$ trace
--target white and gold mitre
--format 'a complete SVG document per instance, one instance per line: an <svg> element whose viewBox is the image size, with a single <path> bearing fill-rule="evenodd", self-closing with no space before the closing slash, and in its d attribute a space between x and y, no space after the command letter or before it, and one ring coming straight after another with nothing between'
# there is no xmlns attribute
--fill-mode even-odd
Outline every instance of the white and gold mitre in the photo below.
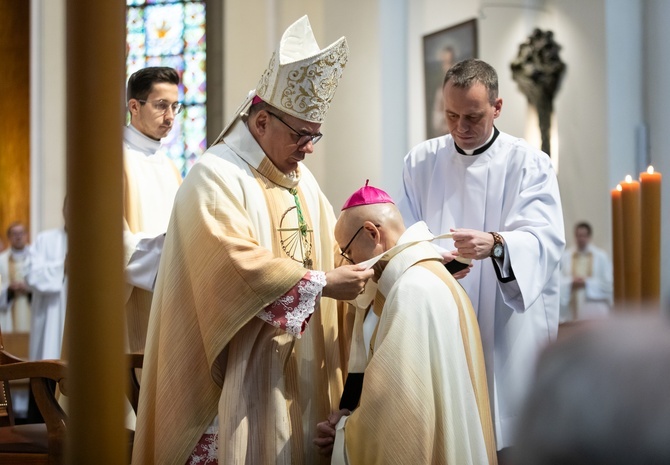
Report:
<svg viewBox="0 0 670 465"><path fill-rule="evenodd" d="M285 31L277 48L270 59L269 65L257 85L256 95L266 102L288 114L305 121L316 123L323 123L348 58L348 48L345 37L341 38L322 50L318 46L307 16L303 16Z"/></svg>
<svg viewBox="0 0 670 465"><path fill-rule="evenodd" d="M214 144L218 143L239 118L248 111L255 95L279 110L302 120L315 123L323 123L347 61L349 51L345 37L342 37L324 49L320 49L317 43L306 14L286 29L277 48L273 53L268 66L261 78L256 89L251 91L235 113L233 120L228 123Z"/></svg>

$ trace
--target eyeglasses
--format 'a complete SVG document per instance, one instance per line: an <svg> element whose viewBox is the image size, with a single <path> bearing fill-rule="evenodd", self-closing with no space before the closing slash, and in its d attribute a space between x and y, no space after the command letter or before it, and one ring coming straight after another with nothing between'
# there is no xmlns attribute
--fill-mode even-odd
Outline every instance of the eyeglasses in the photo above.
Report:
<svg viewBox="0 0 670 465"><path fill-rule="evenodd" d="M312 134L305 134L301 133L293 128L289 125L277 115L273 113L268 111L268 113L274 117L286 126L298 136L298 139L296 143L299 147L303 146L310 141L315 145L324 135L320 133Z"/></svg>
<svg viewBox="0 0 670 465"><path fill-rule="evenodd" d="M346 252L357 236L362 230L363 230L364 226L363 224L356 232L351 239L346 245L346 246L341 249L341 251L340 255L351 264L355 264L355 263L346 253ZM382 225L376 224L375 223L375 227L380 228L381 226Z"/></svg>
<svg viewBox="0 0 670 465"><path fill-rule="evenodd" d="M165 115L170 108L172 109L174 116L182 112L184 108L183 104L179 102L175 102L171 104L164 100L157 100L153 101L141 100L137 99L141 104L150 103L155 110L162 115Z"/></svg>

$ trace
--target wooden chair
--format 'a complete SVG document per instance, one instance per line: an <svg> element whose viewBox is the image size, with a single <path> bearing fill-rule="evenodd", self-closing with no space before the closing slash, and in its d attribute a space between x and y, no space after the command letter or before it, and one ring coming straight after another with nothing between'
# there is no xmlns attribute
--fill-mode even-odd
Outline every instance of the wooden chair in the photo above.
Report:
<svg viewBox="0 0 670 465"><path fill-rule="evenodd" d="M139 375L143 366L144 354L139 352L135 353L130 353L126 354L127 360L127 364L129 371L129 383L127 395L129 401L136 415L137 414L139 398L140 384Z"/></svg>
<svg viewBox="0 0 670 465"><path fill-rule="evenodd" d="M66 392L66 366L64 362L53 360L28 362L14 356L5 350L0 332L0 387L0 397L4 392L4 402L0 401L0 452L0 463L8 465L17 464L44 464L55 465L63 463L63 457L66 429L66 416L56 400L52 387L51 381L58 383L62 392ZM32 392L39 410L46 422L38 424L15 425L11 404L11 396L9 392L9 380L29 379Z"/></svg>

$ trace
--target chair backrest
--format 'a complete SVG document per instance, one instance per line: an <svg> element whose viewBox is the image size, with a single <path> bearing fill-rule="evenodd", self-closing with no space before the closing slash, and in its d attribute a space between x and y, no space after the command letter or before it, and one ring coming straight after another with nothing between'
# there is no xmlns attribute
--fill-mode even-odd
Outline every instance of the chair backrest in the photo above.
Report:
<svg viewBox="0 0 670 465"><path fill-rule="evenodd" d="M0 381L0 427L7 426L14 426L14 415L12 407L11 398L8 381ZM2 330L0 327L0 354L4 354L4 345L2 335ZM2 355L0 355L0 365L4 362L2 359Z"/></svg>

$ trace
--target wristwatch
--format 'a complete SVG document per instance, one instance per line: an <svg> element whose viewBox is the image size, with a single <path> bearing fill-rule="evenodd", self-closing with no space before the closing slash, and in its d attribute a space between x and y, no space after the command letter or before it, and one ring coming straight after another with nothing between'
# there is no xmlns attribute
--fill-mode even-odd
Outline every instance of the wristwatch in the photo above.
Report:
<svg viewBox="0 0 670 465"><path fill-rule="evenodd" d="M494 239L494 243L492 248L490 257L497 259L502 259L504 256L504 252L503 239L501 235L496 232L490 232Z"/></svg>

